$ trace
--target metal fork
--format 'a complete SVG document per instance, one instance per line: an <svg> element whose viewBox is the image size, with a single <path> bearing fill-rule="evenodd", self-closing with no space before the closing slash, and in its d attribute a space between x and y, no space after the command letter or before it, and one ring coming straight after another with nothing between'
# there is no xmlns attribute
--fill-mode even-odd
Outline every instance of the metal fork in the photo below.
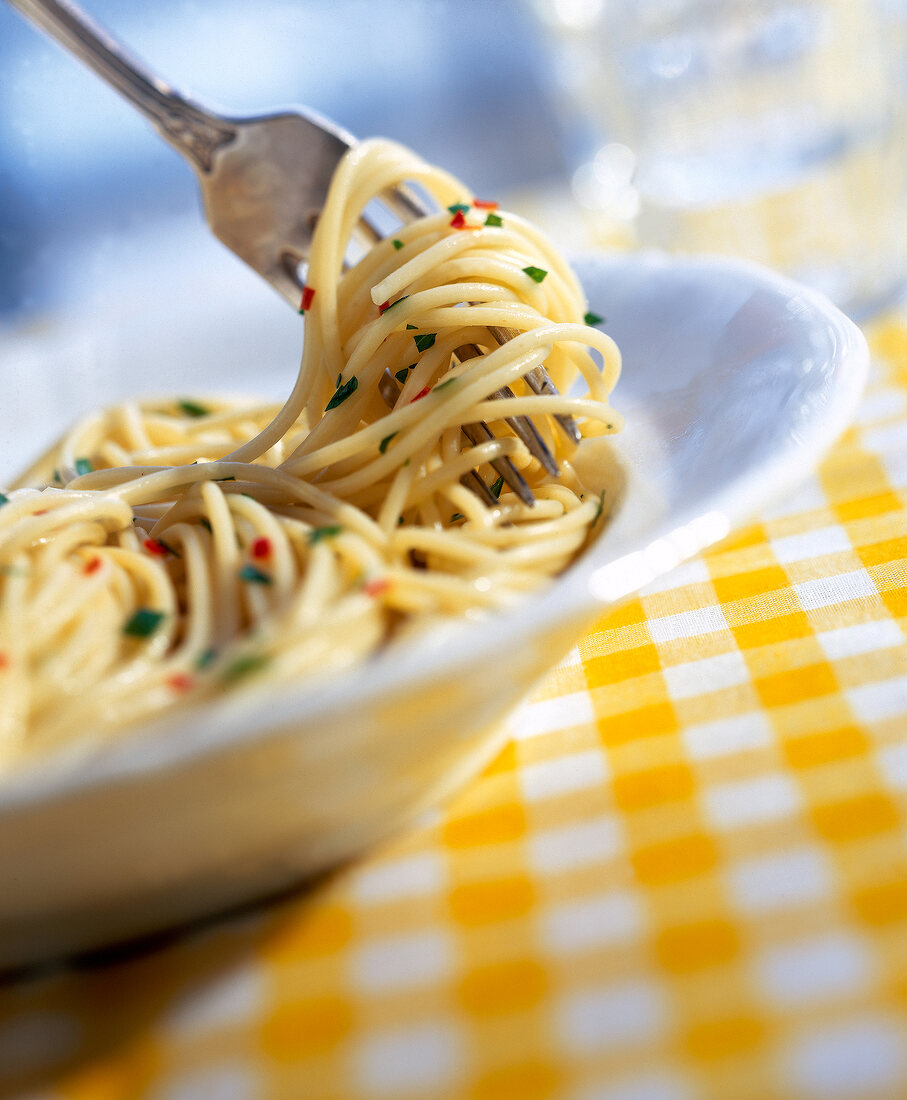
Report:
<svg viewBox="0 0 907 1100"><path fill-rule="evenodd" d="M298 306L314 229L337 164L355 139L335 123L306 108L246 117L225 116L178 92L127 52L124 47L69 0L7 0L10 4L107 81L150 120L160 134L189 161L198 176L207 222L218 239L269 282L294 308ZM507 421L550 474L558 473L553 456L532 421L522 416ZM398 217L414 217L428 212L416 197L403 190L389 197L389 206ZM525 503L532 504L535 497L509 459L496 470ZM558 393L546 371L540 366L526 376L526 382L536 393ZM473 441L493 437L487 425L473 425L463 432ZM579 433L571 417L555 418L569 438L578 442ZM499 344L514 335L505 330L489 330ZM366 235L375 236L374 226L365 225Z"/></svg>

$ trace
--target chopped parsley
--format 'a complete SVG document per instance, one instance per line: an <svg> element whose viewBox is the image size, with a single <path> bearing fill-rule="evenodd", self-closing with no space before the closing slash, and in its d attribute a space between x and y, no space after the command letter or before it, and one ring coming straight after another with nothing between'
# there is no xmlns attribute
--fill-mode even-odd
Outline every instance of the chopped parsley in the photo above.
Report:
<svg viewBox="0 0 907 1100"><path fill-rule="evenodd" d="M454 384L458 381L458 377L454 376L440 382L433 387L433 390L437 392Z"/></svg>
<svg viewBox="0 0 907 1100"><path fill-rule="evenodd" d="M75 471L77 475L84 475L92 472L93 468L92 462L88 458L80 457L75 460Z"/></svg>
<svg viewBox="0 0 907 1100"><path fill-rule="evenodd" d="M379 307L379 311L382 315L398 305L409 297L409 295L404 295L393 302L384 303Z"/></svg>
<svg viewBox="0 0 907 1100"><path fill-rule="evenodd" d="M503 476L499 476L492 484L490 487L491 492L495 498L499 498L504 484L504 480Z"/></svg>
<svg viewBox="0 0 907 1100"><path fill-rule="evenodd" d="M503 220L500 215L493 213L489 213L486 218L484 224L485 226L494 227L501 227L503 224Z"/></svg>
<svg viewBox="0 0 907 1100"><path fill-rule="evenodd" d="M308 535L308 543L314 544L326 538L334 538L342 532L342 525L325 525L312 529Z"/></svg>
<svg viewBox="0 0 907 1100"><path fill-rule="evenodd" d="M584 314L584 323L590 326L595 326L605 322L605 318L591 311L589 311Z"/></svg>
<svg viewBox="0 0 907 1100"><path fill-rule="evenodd" d="M188 416L193 417L200 417L208 415L210 410L204 406L198 403L188 399L183 399L178 402L179 409Z"/></svg>
<svg viewBox="0 0 907 1100"><path fill-rule="evenodd" d="M532 280L539 284L544 280L548 273L546 270L533 266L528 266L522 269L524 273L528 275Z"/></svg>
<svg viewBox="0 0 907 1100"><path fill-rule="evenodd" d="M327 405L325 411L329 411L335 408L344 402L358 387L358 380L354 374L346 383L339 384L335 393Z"/></svg>
<svg viewBox="0 0 907 1100"><path fill-rule="evenodd" d="M217 657L217 652L215 648L209 647L200 654L195 663L195 667L200 670L206 669L214 662Z"/></svg>
<svg viewBox="0 0 907 1100"><path fill-rule="evenodd" d="M396 238L391 241L395 250L401 250L404 246L404 242L401 240Z"/></svg>
<svg viewBox="0 0 907 1100"><path fill-rule="evenodd" d="M422 352L430 348L434 345L436 337L436 333L424 333L413 337L417 350Z"/></svg>
<svg viewBox="0 0 907 1100"><path fill-rule="evenodd" d="M408 323L407 322L406 329L409 330L414 330L418 328L418 326L414 324Z"/></svg>
<svg viewBox="0 0 907 1100"><path fill-rule="evenodd" d="M455 203L447 207L448 211L452 214L465 213L469 211L470 207L468 204L460 203Z"/></svg>
<svg viewBox="0 0 907 1100"><path fill-rule="evenodd" d="M223 679L228 682L234 682L259 671L268 665L269 659L267 655L250 653L235 658L223 671Z"/></svg>
<svg viewBox="0 0 907 1100"><path fill-rule="evenodd" d="M392 440L398 433L395 431L383 438L379 445L379 450L383 455L386 451L388 446Z"/></svg>
<svg viewBox="0 0 907 1100"><path fill-rule="evenodd" d="M1 492L0 493L0 507L8 503L9 499L7 495Z"/></svg>
<svg viewBox="0 0 907 1100"><path fill-rule="evenodd" d="M164 612L146 608L138 608L123 626L123 633L129 637L146 638L155 632L160 625L164 617Z"/></svg>
<svg viewBox="0 0 907 1100"><path fill-rule="evenodd" d="M599 495L597 509L593 521L593 523L599 519L603 511L605 494L605 490L602 490Z"/></svg>
<svg viewBox="0 0 907 1100"><path fill-rule="evenodd" d="M272 577L251 564L246 564L240 570L239 576L242 581L255 584L264 585L268 585L272 584Z"/></svg>
<svg viewBox="0 0 907 1100"><path fill-rule="evenodd" d="M459 512L452 514L450 518L450 522L454 522L465 519L465 516Z"/></svg>
<svg viewBox="0 0 907 1100"><path fill-rule="evenodd" d="M409 371L416 365L412 364L397 371L394 376L401 384L405 383Z"/></svg>

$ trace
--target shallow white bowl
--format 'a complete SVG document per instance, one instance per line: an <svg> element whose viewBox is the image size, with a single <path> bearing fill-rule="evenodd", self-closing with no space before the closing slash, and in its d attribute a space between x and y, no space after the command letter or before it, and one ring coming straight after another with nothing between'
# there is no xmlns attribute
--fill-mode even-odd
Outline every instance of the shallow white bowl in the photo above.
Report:
<svg viewBox="0 0 907 1100"><path fill-rule="evenodd" d="M603 537L551 589L489 625L469 625L431 644L384 654L350 675L302 687L235 699L137 729L114 744L41 761L0 783L0 966L10 966L136 937L267 895L355 854L449 792L500 748L502 717L609 606L716 540L805 475L846 424L857 404L869 361L865 342L856 327L819 295L756 267L726 261L638 255L577 262L591 304L624 351L624 373L614 396L628 423L618 447L627 478L624 495ZM215 355L204 335L213 313L168 316L166 325L126 324L115 308L107 325L65 326L0 342L5 378L16 377L0 430L4 477L53 437L81 410L138 391L260 390L274 396L289 388L298 335L266 307L245 308L221 287L216 300L221 326ZM265 346L279 371L255 358Z"/></svg>

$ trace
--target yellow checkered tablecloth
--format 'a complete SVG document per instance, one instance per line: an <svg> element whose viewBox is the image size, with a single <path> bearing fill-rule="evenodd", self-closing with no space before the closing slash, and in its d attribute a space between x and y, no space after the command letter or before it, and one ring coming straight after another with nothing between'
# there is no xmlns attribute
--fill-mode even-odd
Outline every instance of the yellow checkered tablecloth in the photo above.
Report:
<svg viewBox="0 0 907 1100"><path fill-rule="evenodd" d="M244 1100L254 1097L326 1100L841 1100L907 1098L907 324L892 317L873 328L874 372L855 424L806 486L723 546L689 563L601 622L512 718L513 740L497 761L450 804L397 842L280 903L123 957L35 975L0 990L0 1080L11 1094L39 1100Z"/></svg>

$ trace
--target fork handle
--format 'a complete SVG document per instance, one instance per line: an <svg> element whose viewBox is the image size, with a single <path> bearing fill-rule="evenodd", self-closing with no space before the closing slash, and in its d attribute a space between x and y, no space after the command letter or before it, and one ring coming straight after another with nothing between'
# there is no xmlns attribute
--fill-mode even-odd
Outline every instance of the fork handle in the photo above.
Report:
<svg viewBox="0 0 907 1100"><path fill-rule="evenodd" d="M177 93L165 81L151 73L118 42L70 0L7 0L10 4L86 64L144 114L166 140L191 161L197 169L206 172L210 170L215 149L236 137L236 129L231 123Z"/></svg>

